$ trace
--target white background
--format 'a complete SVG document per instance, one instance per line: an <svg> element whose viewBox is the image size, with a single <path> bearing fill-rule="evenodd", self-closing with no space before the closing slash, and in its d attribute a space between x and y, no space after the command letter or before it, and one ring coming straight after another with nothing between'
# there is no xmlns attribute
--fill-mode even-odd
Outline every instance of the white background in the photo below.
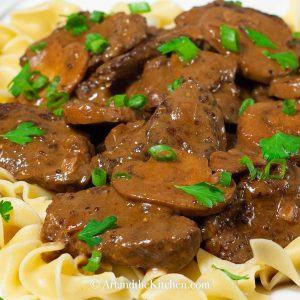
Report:
<svg viewBox="0 0 300 300"><path fill-rule="evenodd" d="M243 6L247 6L259 9L272 14L276 14L282 16L287 14L289 5L289 0L242 0ZM7 22L8 20L8 15L12 10L29 7L43 2L43 0L0 0L0 20ZM109 11L111 7L115 4L119 2L125 2L121 0L69 0L69 2L76 4L86 10L91 10L96 9L104 11ZM275 289L275 292L272 292L272 299L277 300L295 300L300 299L300 288L293 286L288 286L286 287L282 287ZM200 5L205 4L209 1L205 0L172 0L182 6L183 8L188 9L195 5ZM149 0L147 2L151 3L155 1ZM124 1L127 2L135 2L133 1Z"/></svg>

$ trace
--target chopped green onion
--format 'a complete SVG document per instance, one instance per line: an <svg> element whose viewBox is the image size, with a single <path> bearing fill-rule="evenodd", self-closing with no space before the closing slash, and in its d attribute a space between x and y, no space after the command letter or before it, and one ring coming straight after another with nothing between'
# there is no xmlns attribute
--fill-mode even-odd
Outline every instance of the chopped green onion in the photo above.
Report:
<svg viewBox="0 0 300 300"><path fill-rule="evenodd" d="M10 131L0 136L12 142L20 145L24 145L33 141L32 137L36 137L40 136L44 134L44 131L38 127L32 122L21 122L16 128L16 129Z"/></svg>
<svg viewBox="0 0 300 300"><path fill-rule="evenodd" d="M278 65L279 63L283 69L289 68L289 69L293 70L297 70L299 66L298 58L294 53L289 51L285 52L271 54L269 51L265 50L261 53L269 59L273 59L273 60L277 61Z"/></svg>
<svg viewBox="0 0 300 300"><path fill-rule="evenodd" d="M100 235L111 229L113 229L117 227L117 217L113 216L109 216L102 220L103 221L91 220L89 221L82 231L81 231L77 234L78 239L85 241L88 245L91 248L95 246L100 244L102 242L102 238L98 236Z"/></svg>
<svg viewBox="0 0 300 300"><path fill-rule="evenodd" d="M45 87L48 83L49 81L48 77L44 75L41 75L39 76L35 79L32 81L32 86L34 90L38 91Z"/></svg>
<svg viewBox="0 0 300 300"><path fill-rule="evenodd" d="M270 161L269 161L265 168L263 173L260 179L264 180L271 179L283 179L286 173L287 165L287 163L285 159L274 159ZM271 170L271 167L274 165L280 166L280 173L278 174L270 174Z"/></svg>
<svg viewBox="0 0 300 300"><path fill-rule="evenodd" d="M125 94L118 94L120 95L115 95L111 97L110 97L106 103L108 106L109 104L109 103L113 102L114 106L116 107L120 107L125 106L125 99L128 99L128 96Z"/></svg>
<svg viewBox="0 0 300 300"><path fill-rule="evenodd" d="M254 165L252 161L249 157L245 155L246 156L243 156L240 160L240 164L246 166L248 168L250 175L250 179L253 180L259 175L259 174L258 170L254 167Z"/></svg>
<svg viewBox="0 0 300 300"><path fill-rule="evenodd" d="M102 256L102 253L97 251L92 251L92 255L91 256L88 260L88 261L87 265L82 268L84 271L89 272L95 272L100 268Z"/></svg>
<svg viewBox="0 0 300 300"><path fill-rule="evenodd" d="M291 155L297 155L300 147L300 137L291 135L287 135L281 132L278 132L270 138L261 139L259 143L260 147L262 150L264 159L270 161L277 158L282 159L287 159L291 157Z"/></svg>
<svg viewBox="0 0 300 300"><path fill-rule="evenodd" d="M233 5L241 7L242 6L242 2L240 1L225 1L226 5L227 4Z"/></svg>
<svg viewBox="0 0 300 300"><path fill-rule="evenodd" d="M178 89L183 83L183 79L181 78L174 80L168 87L168 91L171 92L172 92Z"/></svg>
<svg viewBox="0 0 300 300"><path fill-rule="evenodd" d="M254 105L255 101L255 100L251 98L248 98L244 100L241 105L239 111L239 116L241 116L247 109L249 107L253 105Z"/></svg>
<svg viewBox="0 0 300 300"><path fill-rule="evenodd" d="M141 94L136 94L129 98L125 98L124 101L125 106L134 109L140 109L144 108L147 103L147 97L145 95Z"/></svg>
<svg viewBox="0 0 300 300"><path fill-rule="evenodd" d="M239 52L240 50L240 37L239 32L235 29L223 24L223 25L220 26L220 34L221 42L224 48L232 52Z"/></svg>
<svg viewBox="0 0 300 300"><path fill-rule="evenodd" d="M250 279L249 276L250 275L239 276L241 275L236 275L232 273L225 269L217 267L218 266L212 265L212 269L213 268L217 270L219 270L226 274L229 278L236 281L239 280L245 280Z"/></svg>
<svg viewBox="0 0 300 300"><path fill-rule="evenodd" d="M174 52L185 62L189 62L197 57L199 50L199 49L188 37L182 36L177 38L176 38L169 41L165 43L158 47L158 51L163 54L168 54Z"/></svg>
<svg viewBox="0 0 300 300"><path fill-rule="evenodd" d="M282 110L284 114L285 112L285 114L290 116L295 114L296 112L296 103L295 99L287 99L289 100L284 100L283 103Z"/></svg>
<svg viewBox="0 0 300 300"><path fill-rule="evenodd" d="M9 221L10 217L10 213L13 209L13 207L10 201L6 201L2 200L0 202L0 214L3 219L6 223Z"/></svg>
<svg viewBox="0 0 300 300"><path fill-rule="evenodd" d="M293 32L292 35L293 39L300 39L300 32Z"/></svg>
<svg viewBox="0 0 300 300"><path fill-rule="evenodd" d="M119 179L131 179L132 177L132 176L125 172L118 172L116 173L112 176L112 180Z"/></svg>
<svg viewBox="0 0 300 300"><path fill-rule="evenodd" d="M41 42L30 47L29 50L34 53L36 54L39 53L47 47L48 43L44 41L45 42Z"/></svg>
<svg viewBox="0 0 300 300"><path fill-rule="evenodd" d="M102 54L109 45L108 42L109 41L100 35L101 34L95 33L90 33L86 35L85 47L86 49L93 54Z"/></svg>
<svg viewBox="0 0 300 300"><path fill-rule="evenodd" d="M229 187L231 184L232 178L232 174L231 172L227 172L223 171L222 173L221 171L220 180L220 185L225 187Z"/></svg>
<svg viewBox="0 0 300 300"><path fill-rule="evenodd" d="M90 21L94 23L101 23L104 19L106 15L107 14L101 11L96 11L96 10L92 12L90 16Z"/></svg>
<svg viewBox="0 0 300 300"><path fill-rule="evenodd" d="M155 160L160 161L173 161L177 160L177 156L174 150L170 147L166 145L157 145L150 147L148 150L148 152Z"/></svg>
<svg viewBox="0 0 300 300"><path fill-rule="evenodd" d="M107 179L107 172L104 170L100 168L96 168L92 170L92 181L93 185L98 187L101 186L106 185Z"/></svg>
<svg viewBox="0 0 300 300"><path fill-rule="evenodd" d="M192 196L196 199L198 203L206 207L207 207L211 208L219 203L221 203L225 202L225 200L224 191L215 186L210 184L206 182L203 182L188 186L179 186L175 185L176 188L179 189Z"/></svg>
<svg viewBox="0 0 300 300"><path fill-rule="evenodd" d="M128 7L131 13L135 14L142 13L146 13L151 12L151 6L146 2L139 2L137 3L132 3L128 4Z"/></svg>
<svg viewBox="0 0 300 300"><path fill-rule="evenodd" d="M67 21L65 27L66 30L70 32L75 36L79 35L84 32L88 30L87 20L86 16L83 15L78 13L74 13L67 16Z"/></svg>
<svg viewBox="0 0 300 300"><path fill-rule="evenodd" d="M59 117L63 116L64 110L64 108L62 107L58 107L60 108L55 109L53 112L54 115Z"/></svg>
<svg viewBox="0 0 300 300"><path fill-rule="evenodd" d="M249 28L245 28L245 31L249 37L256 46L272 48L273 49L278 49L278 46L273 43L268 37L263 34L248 27Z"/></svg>

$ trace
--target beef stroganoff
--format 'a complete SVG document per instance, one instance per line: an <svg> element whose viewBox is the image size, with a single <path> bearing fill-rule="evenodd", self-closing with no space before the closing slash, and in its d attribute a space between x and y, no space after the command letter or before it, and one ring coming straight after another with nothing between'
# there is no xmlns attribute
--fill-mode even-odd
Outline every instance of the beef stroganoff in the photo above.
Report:
<svg viewBox="0 0 300 300"><path fill-rule="evenodd" d="M68 3L54 0L36 8L12 13L11 26L1 25L0 85L0 257L0 296L4 299L150 299L268 299L267 295L257 290L258 284L269 290L290 280L300 287L299 266L300 237L299 221L300 77L299 73L300 33L291 30L284 20L246 7L239 1L217 1L185 11L172 2L164 1L151 5L145 2L116 5L110 14L99 10L88 12Z"/></svg>

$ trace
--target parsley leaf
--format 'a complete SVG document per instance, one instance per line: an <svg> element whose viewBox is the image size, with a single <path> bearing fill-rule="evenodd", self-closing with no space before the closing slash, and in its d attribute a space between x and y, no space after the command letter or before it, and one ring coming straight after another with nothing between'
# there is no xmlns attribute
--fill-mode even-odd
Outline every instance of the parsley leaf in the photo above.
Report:
<svg viewBox="0 0 300 300"><path fill-rule="evenodd" d="M284 114L285 112L285 114L290 116L295 114L296 112L296 103L295 99L287 99L289 100L285 100L283 101L282 110Z"/></svg>
<svg viewBox="0 0 300 300"><path fill-rule="evenodd" d="M103 240L98 236L100 235L111 229L117 228L116 227L117 217L113 216L109 216L107 217L101 221L93 220L89 221L82 231L79 232L77 238L84 241L88 244L88 246L92 248L93 247L100 244Z"/></svg>
<svg viewBox="0 0 300 300"><path fill-rule="evenodd" d="M264 158L269 161L276 158L282 158L286 159L290 158L291 155L297 155L300 147L300 137L291 135L287 135L281 132L278 132L270 138L261 139L259 143L261 150L262 148L263 156Z"/></svg>
<svg viewBox="0 0 300 300"><path fill-rule="evenodd" d="M88 261L87 265L82 268L84 271L91 272L95 272L100 268L102 256L102 253L97 251L92 251L92 255L88 260Z"/></svg>
<svg viewBox="0 0 300 300"><path fill-rule="evenodd" d="M202 182L193 185L187 186L179 186L175 185L176 188L181 190L188 194L193 196L197 201L200 204L206 207L207 207L211 208L219 203L221 203L225 202L225 200L224 191L215 186L210 184L206 182Z"/></svg>
<svg viewBox="0 0 300 300"><path fill-rule="evenodd" d="M241 105L239 111L239 116L241 116L247 109L249 107L255 104L255 100L251 98L248 98L244 100Z"/></svg>
<svg viewBox="0 0 300 300"><path fill-rule="evenodd" d="M5 222L8 222L10 218L10 211L14 210L13 209L13 208L10 201L6 201L2 200L0 202L0 214Z"/></svg>
<svg viewBox="0 0 300 300"><path fill-rule="evenodd" d="M263 53L263 55L270 59L272 59L278 62L281 66L284 69L288 68L292 70L297 70L299 66L298 58L294 53L289 51L285 52L276 53L272 54L269 51L265 50L261 53Z"/></svg>
<svg viewBox="0 0 300 300"><path fill-rule="evenodd" d="M65 27L66 30L70 32L74 35L76 36L88 30L87 21L87 20L86 16L83 15L78 13L74 13L67 16L67 21Z"/></svg>
<svg viewBox="0 0 300 300"><path fill-rule="evenodd" d="M33 141L33 138L30 136L36 137L40 136L44 134L44 131L38 127L32 122L22 122L15 129L4 134L0 136L12 142L22 145L29 143Z"/></svg>
<svg viewBox="0 0 300 300"><path fill-rule="evenodd" d="M232 273L225 269L217 267L218 266L212 265L212 269L213 268L217 270L219 270L223 272L231 279L236 281L239 280L245 280L249 279L249 275L239 276L241 275L236 275Z"/></svg>
<svg viewBox="0 0 300 300"><path fill-rule="evenodd" d="M220 180L220 185L224 186L225 187L229 187L231 183L232 179L232 174L231 172L227 172L223 171L222 173L221 171Z"/></svg>
<svg viewBox="0 0 300 300"><path fill-rule="evenodd" d="M46 41L42 41L44 42L41 42L32 46L29 48L31 52L35 53L35 54L39 53L47 47L48 43Z"/></svg>
<svg viewBox="0 0 300 300"><path fill-rule="evenodd" d="M245 31L254 44L261 47L266 47L274 49L278 49L278 46L273 43L268 37L263 34L248 27L244 29L246 30Z"/></svg>
<svg viewBox="0 0 300 300"><path fill-rule="evenodd" d="M168 91L170 92L174 92L176 90L183 84L183 78L178 78L180 79L175 79L168 87Z"/></svg>

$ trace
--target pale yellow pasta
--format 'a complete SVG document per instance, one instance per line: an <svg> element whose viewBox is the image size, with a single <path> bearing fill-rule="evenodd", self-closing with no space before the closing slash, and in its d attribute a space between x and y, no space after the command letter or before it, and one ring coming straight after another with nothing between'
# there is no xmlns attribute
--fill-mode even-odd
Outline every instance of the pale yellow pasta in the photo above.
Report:
<svg viewBox="0 0 300 300"><path fill-rule="evenodd" d="M294 31L300 31L300 1L298 0L289 0L290 3L289 8L288 14L284 17L284 19Z"/></svg>
<svg viewBox="0 0 300 300"><path fill-rule="evenodd" d="M4 25L5 24L0 24L0 49L2 49L4 45L5 45L13 38L18 34L18 32L10 26Z"/></svg>
<svg viewBox="0 0 300 300"><path fill-rule="evenodd" d="M182 8L172 0L160 0L155 3L151 5L151 12L142 14L149 20L149 24L159 27L163 27L172 25L177 15L178 15L182 12ZM124 12L129 13L129 11L128 4L124 2L121 2L117 4L112 8L113 13L114 12L119 12L123 11Z"/></svg>

